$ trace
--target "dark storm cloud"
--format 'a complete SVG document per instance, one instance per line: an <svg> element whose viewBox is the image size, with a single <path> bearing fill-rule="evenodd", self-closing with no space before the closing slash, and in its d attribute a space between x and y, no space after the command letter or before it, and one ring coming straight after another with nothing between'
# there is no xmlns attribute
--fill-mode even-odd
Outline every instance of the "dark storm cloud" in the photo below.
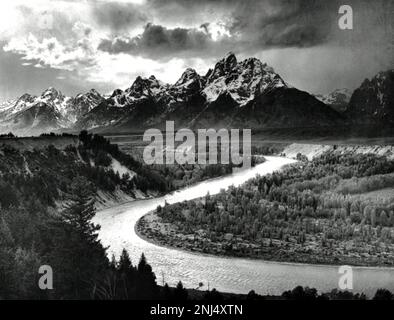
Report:
<svg viewBox="0 0 394 320"><path fill-rule="evenodd" d="M341 0L252 0L245 1L231 0L201 0L197 1L189 0L149 0L148 4L151 8L155 8L163 14L169 15L173 12L191 17L204 9L209 8L218 16L228 16L227 26L231 33L239 35L236 43L257 49L266 49L272 47L308 47L335 42L350 42L354 44L364 40L370 36L374 37L385 30L387 23L392 23L392 15L394 7L392 0L377 0L373 1L363 0L349 0L345 2ZM353 6L356 26L350 34L338 29L338 8L345 4ZM386 25L380 24L382 20L385 20ZM387 42L391 36L382 40Z"/></svg>
<svg viewBox="0 0 394 320"><path fill-rule="evenodd" d="M128 53L141 55L142 54L149 56L162 56L174 53L175 52L181 52L190 50L197 51L201 51L207 49L207 47L212 46L213 42L209 34L204 31L204 28L199 29L191 28L179 28L169 29L159 25L148 23L145 28L142 34L137 37L132 38L124 37L117 37L112 40L106 39L101 42L99 46L100 50L112 53Z"/></svg>
<svg viewBox="0 0 394 320"><path fill-rule="evenodd" d="M328 40L332 26L336 22L337 8L333 7L333 1L325 1L301 0L293 1L281 0L277 1L268 0L264 1L251 1L254 3L246 2L241 5L237 6L237 10L233 14L233 20L230 29L233 32L238 32L244 35L245 39L253 41L253 46L264 48L269 47L308 47L317 45L325 42Z"/></svg>
<svg viewBox="0 0 394 320"><path fill-rule="evenodd" d="M126 30L145 23L147 22L147 16L140 6L132 3L120 3L118 2L102 3L97 2L92 6L92 10L93 16L97 22L101 26L107 27L114 31Z"/></svg>
<svg viewBox="0 0 394 320"><path fill-rule="evenodd" d="M251 0L247 1L225 0L214 1L162 0L150 0L146 5L162 15L177 14L171 18L176 21L177 16L190 17L209 7L219 19L223 19L223 25L232 36L231 43L227 37L223 37L216 41L213 40L209 30L210 23L206 21L200 21L200 28L181 28L169 29L161 25L148 24L141 35L133 38L127 37L116 37L102 41L98 49L115 54L119 52L149 56L183 55L183 51L200 56L215 53L220 55L229 50L237 51L240 46L246 50L259 50L274 47L308 47L318 45L328 41L332 27L337 21L338 9L333 5L334 1L298 0Z"/></svg>

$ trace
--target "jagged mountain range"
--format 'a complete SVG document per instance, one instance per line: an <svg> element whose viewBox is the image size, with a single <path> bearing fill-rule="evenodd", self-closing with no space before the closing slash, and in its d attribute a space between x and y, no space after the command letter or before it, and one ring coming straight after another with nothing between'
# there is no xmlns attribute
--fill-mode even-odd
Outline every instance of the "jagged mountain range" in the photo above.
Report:
<svg viewBox="0 0 394 320"><path fill-rule="evenodd" d="M153 76L146 79L138 77L129 89L123 91L117 90L107 99L76 123L76 128L110 128L117 131L125 131L150 127L163 127L166 120L174 120L177 127L205 128L209 127L220 128L224 127L253 128L316 125L330 125L335 124L341 120L341 115L318 100L311 95L290 86L270 67L257 59L251 58L238 62L234 54L230 53L216 64L214 68L209 70L205 76L200 76L194 69L187 69L176 83L172 85L162 83Z"/></svg>
<svg viewBox="0 0 394 320"><path fill-rule="evenodd" d="M0 132L12 132L23 135L26 134L39 134L45 132L59 130L73 127L77 120L84 115L100 104L105 99L94 88L85 94L79 94L74 97L67 97L57 90L51 87L43 92L40 96L34 96L26 93L16 100L7 102L0 105Z"/></svg>
<svg viewBox="0 0 394 320"><path fill-rule="evenodd" d="M312 127L341 125L349 121L372 122L392 122L394 118L393 105L393 70L380 73L371 80L366 80L352 95L346 90L337 90L326 96L315 96L295 88L287 83L268 65L255 58L249 58L239 62L234 54L229 53L202 77L193 69L186 69L179 80L174 84L163 83L153 76L146 78L138 77L130 87L125 90L116 89L110 96L104 97L94 90L72 97L67 97L55 89L50 88L37 97L25 94L15 101L0 104L0 132L13 132L17 134L34 134L57 130L72 130L91 129L103 132L128 132L155 127L160 128L164 126L166 120L174 120L176 127L207 128L246 128L259 129L281 127Z"/></svg>

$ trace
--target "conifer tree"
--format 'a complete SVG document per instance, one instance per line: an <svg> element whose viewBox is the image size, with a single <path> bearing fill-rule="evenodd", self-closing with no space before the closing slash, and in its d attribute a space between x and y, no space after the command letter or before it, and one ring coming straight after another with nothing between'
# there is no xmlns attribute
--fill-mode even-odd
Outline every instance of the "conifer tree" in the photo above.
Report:
<svg viewBox="0 0 394 320"><path fill-rule="evenodd" d="M142 254L137 268L137 291L139 295L137 298L142 299L150 299L155 298L158 292L156 281L156 277L152 270L152 268L147 262L144 254Z"/></svg>
<svg viewBox="0 0 394 320"><path fill-rule="evenodd" d="M181 281L179 281L174 291L174 300L179 301L183 301L187 300L188 294L187 290L183 287L183 285Z"/></svg>
<svg viewBox="0 0 394 320"><path fill-rule="evenodd" d="M132 264L131 260L128 253L125 249L123 249L118 265L118 271L120 274L121 288L123 289L123 293L122 294L124 298L129 299L133 298L133 295L135 295L135 269Z"/></svg>
<svg viewBox="0 0 394 320"><path fill-rule="evenodd" d="M62 213L62 217L65 222L68 223L77 231L82 235L86 237L91 241L95 241L97 238L97 231L101 229L98 225L94 225L91 221L95 214L93 194L94 190L93 186L86 178L78 176L72 181L69 199L70 203Z"/></svg>
<svg viewBox="0 0 394 320"><path fill-rule="evenodd" d="M97 231L99 230L99 226L95 225L91 221L95 214L92 185L84 177L75 177L72 182L70 189L69 202L66 208L61 215L61 222L55 224L57 238L56 236L55 242L56 250L54 250L50 259L57 276L54 281L57 281L54 286L63 292L63 297L82 298L92 298L92 294L103 274L108 269L109 263L104 249L98 239Z"/></svg>

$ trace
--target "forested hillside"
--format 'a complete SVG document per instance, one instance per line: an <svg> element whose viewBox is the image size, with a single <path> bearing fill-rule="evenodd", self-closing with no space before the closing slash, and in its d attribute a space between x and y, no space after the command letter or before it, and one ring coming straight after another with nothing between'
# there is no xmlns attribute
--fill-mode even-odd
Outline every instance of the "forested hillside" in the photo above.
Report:
<svg viewBox="0 0 394 320"><path fill-rule="evenodd" d="M95 215L94 202L98 189L110 193L119 190L132 196L136 190L163 192L168 190L164 178L146 168L131 157L119 151L116 145L112 145L102 137L82 132L79 137L64 138L54 135L44 136L30 141L32 146L9 136L0 141L0 298L76 298L110 298L111 292L105 291L117 277L122 277L125 272L123 264L109 263L105 250L97 239L98 226L93 225L90 220ZM137 269L131 266L126 267L135 272L133 277L140 283L133 282L134 296L142 285L149 296L155 293L149 286L155 286L154 277L149 266L143 258ZM53 268L54 276L54 290L44 291L38 289L38 267L46 264ZM113 165L114 160L134 176L127 173L121 176ZM65 141L78 141L59 149L55 147L60 145ZM127 298L125 293L117 293L121 297Z"/></svg>
<svg viewBox="0 0 394 320"><path fill-rule="evenodd" d="M192 250L228 255L255 257L273 260L324 263L342 263L366 265L394 265L394 161L371 154L338 154L327 152L311 161L299 155L300 162L274 174L253 179L241 187L222 192L215 196L207 196L203 199L159 207L156 213L140 220L139 231L160 242Z"/></svg>
<svg viewBox="0 0 394 320"><path fill-rule="evenodd" d="M18 298L69 299L143 299L173 296L168 290L160 291L151 268L143 256L137 267L131 264L127 252L123 252L122 256L118 262L108 260L105 249L97 239L98 226L91 223L95 210L95 201L100 192L112 193L121 192L132 197L137 193L146 192L164 193L176 188L171 168L159 169L144 164L119 150L118 146L99 136L82 131L79 136L47 134L37 138L16 138L12 135L2 136L0 142L0 299ZM54 290L42 291L37 286L39 275L38 270L41 265L50 265L54 273ZM199 174L197 178L207 178L231 171L232 166L226 166L224 172L218 164L198 169Z"/></svg>

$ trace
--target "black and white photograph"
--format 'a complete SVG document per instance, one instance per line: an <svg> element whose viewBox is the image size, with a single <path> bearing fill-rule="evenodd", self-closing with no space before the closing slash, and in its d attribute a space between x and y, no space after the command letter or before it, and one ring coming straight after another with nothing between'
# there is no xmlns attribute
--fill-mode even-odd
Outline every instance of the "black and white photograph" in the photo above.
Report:
<svg viewBox="0 0 394 320"><path fill-rule="evenodd" d="M394 0L198 0L17 0L0 2L0 300L120 300L141 301L145 314L137 319L207 318L246 316L248 304L270 300L394 300Z"/></svg>

